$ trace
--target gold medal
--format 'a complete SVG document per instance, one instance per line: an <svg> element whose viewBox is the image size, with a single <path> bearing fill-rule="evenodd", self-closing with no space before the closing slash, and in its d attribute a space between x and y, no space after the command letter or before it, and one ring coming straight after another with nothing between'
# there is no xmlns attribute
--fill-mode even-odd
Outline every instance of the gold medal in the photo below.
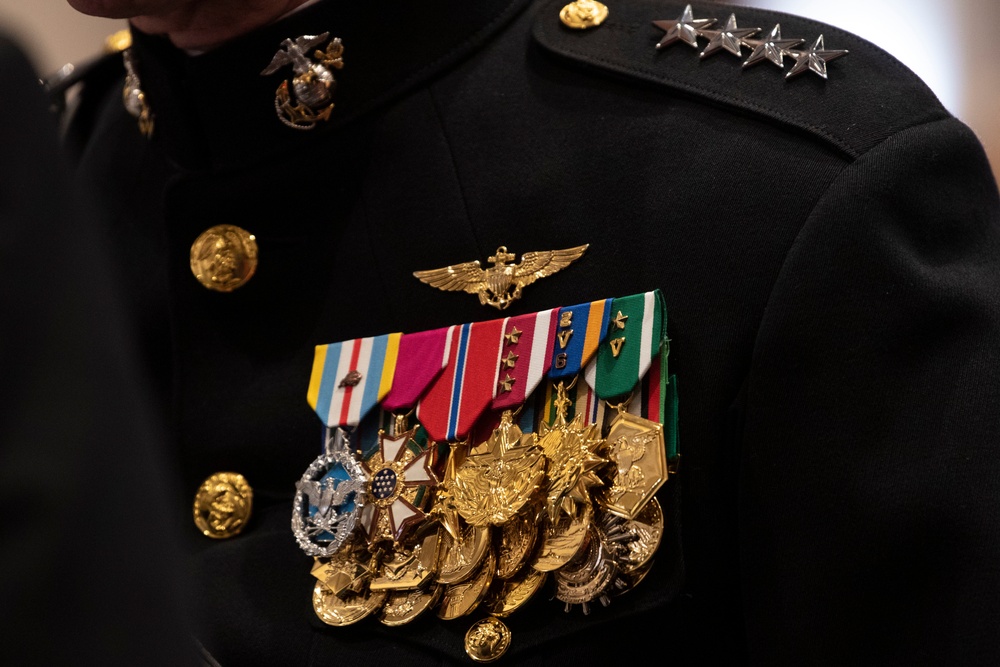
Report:
<svg viewBox="0 0 1000 667"><path fill-rule="evenodd" d="M389 592L379 617L380 622L387 626L398 626L406 624L412 621L439 602L445 587L438 585L432 585L428 590L416 589L410 590Z"/></svg>
<svg viewBox="0 0 1000 667"><path fill-rule="evenodd" d="M250 486L241 474L229 472L220 472L212 475L205 480L197 491L193 506L193 516L195 525L207 537L218 539L230 538L240 533L246 525L251 513L253 494Z"/></svg>
<svg viewBox="0 0 1000 667"><path fill-rule="evenodd" d="M337 596L361 593L372 576L372 571L369 565L373 558L361 549L344 547L328 558L315 558L311 573L317 580L324 584Z"/></svg>
<svg viewBox="0 0 1000 667"><path fill-rule="evenodd" d="M488 526L467 526L462 531L462 538L458 542L445 533L443 541L443 550L436 579L440 584L453 584L461 582L469 578L474 573L486 554L490 549L490 530Z"/></svg>
<svg viewBox="0 0 1000 667"><path fill-rule="evenodd" d="M536 543L538 531L534 514L528 515L520 514L502 526L498 561L497 576L501 579L507 579L513 576L522 568Z"/></svg>
<svg viewBox="0 0 1000 667"><path fill-rule="evenodd" d="M444 590L443 597L438 612L438 617L444 620L452 620L471 613L484 598L493 579L496 566L496 556L490 547L479 569L472 578L464 582L448 586Z"/></svg>
<svg viewBox="0 0 1000 667"><path fill-rule="evenodd" d="M644 568L652 559L659 547L664 530L664 518L661 505L654 496L639 512L635 519L626 522L624 528L625 532L633 537L627 542L628 550L624 556L619 559L625 573L630 574Z"/></svg>
<svg viewBox="0 0 1000 667"><path fill-rule="evenodd" d="M562 513L573 517L579 513L579 506L589 501L592 488L599 487L604 483L596 472L609 461L601 455L605 442L600 436L600 428L595 424L584 426L582 413L567 423L566 414L570 403L566 393L576 383L575 378L568 388L561 382L554 387L556 394L555 402L556 415L552 426L542 423L537 440L548 461L546 497L546 509L550 523L557 524Z"/></svg>
<svg viewBox="0 0 1000 667"><path fill-rule="evenodd" d="M526 568L519 574L503 582L501 586L494 588L483 603L486 610L493 615L500 617L506 617L523 606L541 589L548 577L548 573L538 571L532 568Z"/></svg>
<svg viewBox="0 0 1000 667"><path fill-rule="evenodd" d="M609 447L608 454L615 467L612 484L604 488L599 500L609 511L632 520L668 478L668 472L662 424L626 413L622 406L618 406L618 413L611 425L606 439Z"/></svg>
<svg viewBox="0 0 1000 667"><path fill-rule="evenodd" d="M371 590L395 590L412 589L422 586L434 573L438 555L439 536L436 530L425 537L423 541L411 548L406 548L401 545L395 545L391 558L383 565L380 575L371 582L370 586Z"/></svg>
<svg viewBox="0 0 1000 667"><path fill-rule="evenodd" d="M561 568L574 558L584 544L593 515L593 508L589 501L582 505L582 511L576 516L563 515L558 524L549 526L542 534L542 541L536 558L532 561L531 566L535 569L542 572L550 572Z"/></svg>
<svg viewBox="0 0 1000 667"><path fill-rule="evenodd" d="M502 415L500 423L487 441L471 449L465 461L457 468L451 493L453 501L460 515L471 525L501 525L512 519L530 500L545 477L545 460L541 449L536 445L533 434L524 434L513 420L511 410L505 410Z"/></svg>
<svg viewBox="0 0 1000 667"><path fill-rule="evenodd" d="M387 592L366 590L362 593L348 596L342 598L335 595L331 589L321 582L317 581L313 593L313 606L316 614L326 624L339 627L353 624L365 618L381 607L385 600Z"/></svg>
<svg viewBox="0 0 1000 667"><path fill-rule="evenodd" d="M473 624L465 635L465 649L470 658L476 662L487 663L499 659L507 650L511 641L511 634L508 628L499 620L493 617L488 617Z"/></svg>

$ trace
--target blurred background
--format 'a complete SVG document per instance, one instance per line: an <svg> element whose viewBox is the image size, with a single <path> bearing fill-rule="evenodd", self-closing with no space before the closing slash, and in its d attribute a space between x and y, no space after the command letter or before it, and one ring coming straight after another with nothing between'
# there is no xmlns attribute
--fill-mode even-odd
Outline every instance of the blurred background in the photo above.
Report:
<svg viewBox="0 0 1000 667"><path fill-rule="evenodd" d="M841 27L877 44L894 55L926 81L950 111L972 127L986 147L995 174L1000 178L1000 2L996 0L729 0L733 3L779 10L812 18ZM64 0L0 0L0 26L20 38L42 74L52 73L67 62L80 62L100 53L105 37L126 26L124 22L83 16L69 7ZM712 0L693 0L693 9L712 6ZM604 0L613 13L615 3L630 0ZM827 48L838 49L836 42L828 39ZM652 18L676 18L670 15Z"/></svg>

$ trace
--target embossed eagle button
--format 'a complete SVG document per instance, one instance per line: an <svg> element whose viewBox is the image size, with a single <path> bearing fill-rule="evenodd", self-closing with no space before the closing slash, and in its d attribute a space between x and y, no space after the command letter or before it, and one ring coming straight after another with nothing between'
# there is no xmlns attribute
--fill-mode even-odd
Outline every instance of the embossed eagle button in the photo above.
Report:
<svg viewBox="0 0 1000 667"><path fill-rule="evenodd" d="M231 292L247 283L255 273L258 263L258 248L255 236L247 231L237 226L224 224L211 227L197 237L190 249L190 267L193 274L200 284L211 290L221 292Z"/></svg>
<svg viewBox="0 0 1000 667"><path fill-rule="evenodd" d="M232 472L219 472L208 477L201 485L196 493L193 508L194 523L205 536L216 539L230 538L240 533L245 527L250 517L253 497L252 489L244 477L240 474Z"/></svg>

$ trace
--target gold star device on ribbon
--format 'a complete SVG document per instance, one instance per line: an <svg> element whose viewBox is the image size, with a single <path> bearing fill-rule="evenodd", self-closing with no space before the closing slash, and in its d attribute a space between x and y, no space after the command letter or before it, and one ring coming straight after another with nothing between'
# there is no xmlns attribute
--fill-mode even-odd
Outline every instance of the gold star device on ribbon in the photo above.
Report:
<svg viewBox="0 0 1000 667"><path fill-rule="evenodd" d="M413 275L425 283L444 291L462 291L479 295L480 303L503 310L520 297L523 288L539 279L552 275L579 259L588 247L586 244L566 249L523 253L520 263L512 264L516 256L504 246L498 248L496 254L487 259L493 266L482 269L478 260L430 270L416 271Z"/></svg>

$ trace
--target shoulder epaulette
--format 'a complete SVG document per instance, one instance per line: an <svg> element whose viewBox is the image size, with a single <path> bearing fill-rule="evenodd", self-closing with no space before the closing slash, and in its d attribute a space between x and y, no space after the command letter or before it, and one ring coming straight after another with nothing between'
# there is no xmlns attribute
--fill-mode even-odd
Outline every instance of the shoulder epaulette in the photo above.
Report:
<svg viewBox="0 0 1000 667"><path fill-rule="evenodd" d="M614 4L598 23L571 26L559 16L567 0L554 0L540 8L534 28L535 40L545 49L589 68L662 86L716 104L722 104L803 130L829 143L851 157L857 157L897 131L950 116L931 90L911 71L886 52L862 38L832 26L785 13L710 2L694 5L637 0ZM578 0L572 5L598 5L592 0Z"/></svg>
<svg viewBox="0 0 1000 667"><path fill-rule="evenodd" d="M103 52L80 63L68 63L49 76L42 79L42 84L49 98L52 107L58 114L64 114L66 110L70 91L79 84L91 81L102 81L120 76L123 69L121 53L131 45L131 33L126 29L117 32L106 38Z"/></svg>

